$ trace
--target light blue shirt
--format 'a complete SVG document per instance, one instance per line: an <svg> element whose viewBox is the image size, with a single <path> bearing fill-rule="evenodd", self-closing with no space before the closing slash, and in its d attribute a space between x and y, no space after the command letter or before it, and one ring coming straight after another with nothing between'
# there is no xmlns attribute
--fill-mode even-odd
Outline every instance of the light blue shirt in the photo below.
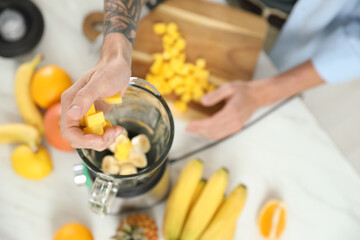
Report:
<svg viewBox="0 0 360 240"><path fill-rule="evenodd" d="M360 77L360 1L356 0L299 0L293 8L270 54L270 57L281 72L288 70L310 59L319 74L325 81L331 83L336 83L354 79Z"/></svg>

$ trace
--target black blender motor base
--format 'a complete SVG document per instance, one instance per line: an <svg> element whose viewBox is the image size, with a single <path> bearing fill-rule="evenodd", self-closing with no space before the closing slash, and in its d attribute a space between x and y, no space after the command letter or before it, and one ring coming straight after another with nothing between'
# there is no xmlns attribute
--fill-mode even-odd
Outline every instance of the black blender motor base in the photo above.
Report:
<svg viewBox="0 0 360 240"><path fill-rule="evenodd" d="M36 5L29 0L0 0L0 14L6 10L13 10L21 14L22 17L24 18L26 31L24 35L21 39L15 41L11 41L5 40L1 33L0 35L0 56L8 58L15 57L27 53L35 47L39 42L43 34L44 30L44 20L42 15L40 11Z"/></svg>

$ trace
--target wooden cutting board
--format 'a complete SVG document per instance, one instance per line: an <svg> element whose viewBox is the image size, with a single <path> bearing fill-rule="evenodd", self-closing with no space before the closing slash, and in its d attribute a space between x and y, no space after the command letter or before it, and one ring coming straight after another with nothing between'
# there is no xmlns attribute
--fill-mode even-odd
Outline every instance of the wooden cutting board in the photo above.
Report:
<svg viewBox="0 0 360 240"><path fill-rule="evenodd" d="M258 55L262 47L267 30L267 22L262 18L247 12L227 6L220 5L209 2L194 0L169 0L159 5L148 15L139 22L137 33L134 45L132 69L132 75L137 77L144 78L147 73L152 62L152 54L158 52L162 52L162 48L161 37L157 35L153 32L153 24L157 22L175 22L179 27L180 32L187 42L186 53L186 62L190 62L194 63L197 58L204 58L207 62L207 67L210 72L210 81L218 86L229 81L236 80L242 80L247 81L251 79L257 60ZM184 114L180 113L173 108L173 97L165 96L172 111L175 116L186 120L190 120L211 115L222 107L222 103L210 108L203 107L199 104L191 103L189 111Z"/></svg>

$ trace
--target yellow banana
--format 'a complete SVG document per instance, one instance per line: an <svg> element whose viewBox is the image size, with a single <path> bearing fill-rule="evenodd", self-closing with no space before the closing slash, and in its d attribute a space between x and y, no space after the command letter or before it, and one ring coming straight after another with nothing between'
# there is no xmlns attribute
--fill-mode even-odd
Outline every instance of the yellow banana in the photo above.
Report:
<svg viewBox="0 0 360 240"><path fill-rule="evenodd" d="M202 235L200 240L206 240L210 239L215 240L224 240L230 231L233 224L236 223L237 219L241 212L245 204L247 196L247 188L243 185L238 185L232 192L221 207L218 212L213 219L208 227Z"/></svg>
<svg viewBox="0 0 360 240"><path fill-rule="evenodd" d="M228 172L223 168L221 168L211 176L199 198L191 211L188 219L185 225L180 240L195 240L199 238L203 232L210 222L222 201L226 188L228 181Z"/></svg>
<svg viewBox="0 0 360 240"><path fill-rule="evenodd" d="M189 211L190 212L192 208L195 204L202 192L205 186L206 182L206 180L201 180L198 184L194 193L190 204Z"/></svg>
<svg viewBox="0 0 360 240"><path fill-rule="evenodd" d="M237 226L236 222L234 223L232 223L229 227L227 231L225 232L224 237L220 238L223 240L233 240L236 232L236 228Z"/></svg>
<svg viewBox="0 0 360 240"><path fill-rule="evenodd" d="M15 80L15 97L17 105L21 115L26 123L31 125L35 127L39 130L42 135L44 132L43 118L41 113L35 104L31 97L30 92L30 86L31 80L37 66L40 62L42 58L42 55L37 55L31 62L27 62L21 65L18 69L16 73Z"/></svg>
<svg viewBox="0 0 360 240"><path fill-rule="evenodd" d="M41 141L41 136L38 130L34 127L33 126L21 123L17 123L13 124L10 124L0 125L0 143L24 143L29 145L32 150L36 150L39 145L40 145Z"/></svg>
<svg viewBox="0 0 360 240"><path fill-rule="evenodd" d="M199 159L194 159L187 164L181 172L179 177L168 199L165 214L163 228L163 235L166 240L178 240L180 236L183 225L189 209L190 204L197 187L202 175L203 168L203 164Z"/></svg>

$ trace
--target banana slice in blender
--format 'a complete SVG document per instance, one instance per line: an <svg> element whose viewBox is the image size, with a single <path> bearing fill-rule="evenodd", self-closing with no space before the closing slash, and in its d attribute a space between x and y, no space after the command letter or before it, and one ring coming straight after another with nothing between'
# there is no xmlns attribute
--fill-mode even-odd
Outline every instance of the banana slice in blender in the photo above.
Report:
<svg viewBox="0 0 360 240"><path fill-rule="evenodd" d="M136 174L137 172L137 168L131 163L125 163L121 165L120 170L118 173L121 175L127 175Z"/></svg>
<svg viewBox="0 0 360 240"><path fill-rule="evenodd" d="M151 148L151 144L149 138L144 134L140 134L132 138L131 142L134 147L139 149L145 153L149 152L149 151Z"/></svg>
<svg viewBox="0 0 360 240"><path fill-rule="evenodd" d="M119 162L115 157L111 155L108 155L104 157L101 164L101 167L104 172L107 172L113 174L118 174L120 170L120 166Z"/></svg>
<svg viewBox="0 0 360 240"><path fill-rule="evenodd" d="M146 167L147 165L147 158L144 152L141 150L137 148L134 148L130 150L129 156L127 160L128 162L132 163L135 167L142 168Z"/></svg>
<svg viewBox="0 0 360 240"><path fill-rule="evenodd" d="M127 137L128 137L128 132L123 126L123 130L121 134L122 135L123 135Z"/></svg>
<svg viewBox="0 0 360 240"><path fill-rule="evenodd" d="M130 140L127 136L127 131L124 129L123 133L121 135L116 138L115 142L108 147L109 150L114 153L116 150L116 146L119 144L128 140L130 141ZM124 133L123 135L124 131L126 131L126 136Z"/></svg>

